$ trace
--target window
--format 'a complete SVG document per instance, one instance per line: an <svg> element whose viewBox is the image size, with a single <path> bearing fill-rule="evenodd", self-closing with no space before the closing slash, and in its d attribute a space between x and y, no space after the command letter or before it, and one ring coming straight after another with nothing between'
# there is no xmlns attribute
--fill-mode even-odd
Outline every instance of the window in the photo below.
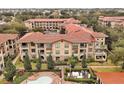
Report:
<svg viewBox="0 0 124 93"><path fill-rule="evenodd" d="M40 53L43 54L44 54L44 50L40 50Z"/></svg>
<svg viewBox="0 0 124 93"><path fill-rule="evenodd" d="M80 43L80 47L82 48L87 46L86 43Z"/></svg>
<svg viewBox="0 0 124 93"><path fill-rule="evenodd" d="M60 50L56 50L56 54L60 54Z"/></svg>
<svg viewBox="0 0 124 93"><path fill-rule="evenodd" d="M9 46L9 48L12 48L12 46Z"/></svg>
<svg viewBox="0 0 124 93"><path fill-rule="evenodd" d="M103 57L101 56L96 56L96 59L101 59Z"/></svg>
<svg viewBox="0 0 124 93"><path fill-rule="evenodd" d="M28 49L24 49L21 51L25 52L28 52Z"/></svg>
<svg viewBox="0 0 124 93"><path fill-rule="evenodd" d="M30 50L33 52L35 52L35 49Z"/></svg>
<svg viewBox="0 0 124 93"><path fill-rule="evenodd" d="M35 43L31 42L31 46L35 46Z"/></svg>
<svg viewBox="0 0 124 93"><path fill-rule="evenodd" d="M52 48L52 44L46 44L46 48Z"/></svg>
<svg viewBox="0 0 124 93"><path fill-rule="evenodd" d="M72 44L72 48L78 48L78 44Z"/></svg>
<svg viewBox="0 0 124 93"><path fill-rule="evenodd" d="M99 46L99 43L94 44L97 46Z"/></svg>
<svg viewBox="0 0 124 93"><path fill-rule="evenodd" d="M25 59L25 56L23 56L23 59Z"/></svg>
<svg viewBox="0 0 124 93"><path fill-rule="evenodd" d="M67 43L65 43L65 48L69 48L69 44Z"/></svg>
<svg viewBox="0 0 124 93"><path fill-rule="evenodd" d="M6 45L8 45L8 42L6 42Z"/></svg>
<svg viewBox="0 0 124 93"><path fill-rule="evenodd" d="M49 51L47 51L46 54L51 54L51 52Z"/></svg>
<svg viewBox="0 0 124 93"><path fill-rule="evenodd" d="M22 43L22 47L27 47L27 43Z"/></svg>
<svg viewBox="0 0 124 93"><path fill-rule="evenodd" d="M56 49L57 48L60 48L60 42L59 42L55 44Z"/></svg>
<svg viewBox="0 0 124 93"><path fill-rule="evenodd" d="M78 49L74 50L73 51L74 54L78 54Z"/></svg>
<svg viewBox="0 0 124 93"><path fill-rule="evenodd" d="M56 61L59 61L60 59L60 57L56 57Z"/></svg>
<svg viewBox="0 0 124 93"><path fill-rule="evenodd" d="M32 55L32 58L35 59L36 57L36 55Z"/></svg>
<svg viewBox="0 0 124 93"><path fill-rule="evenodd" d="M69 50L65 50L65 54L69 54Z"/></svg>
<svg viewBox="0 0 124 93"><path fill-rule="evenodd" d="M92 48L90 48L89 47L88 52L92 52Z"/></svg>
<svg viewBox="0 0 124 93"><path fill-rule="evenodd" d="M102 45L105 43L101 42L101 46Z"/></svg>
<svg viewBox="0 0 124 93"><path fill-rule="evenodd" d="M13 48L16 48L15 44L14 46L13 44Z"/></svg>
<svg viewBox="0 0 124 93"><path fill-rule="evenodd" d="M87 44L90 46L93 46L93 44L91 43Z"/></svg>
<svg viewBox="0 0 124 93"><path fill-rule="evenodd" d="M41 56L41 59L44 60L44 56Z"/></svg>
<svg viewBox="0 0 124 93"><path fill-rule="evenodd" d="M44 48L44 44L43 43L39 43L38 46L38 48Z"/></svg>
<svg viewBox="0 0 124 93"><path fill-rule="evenodd" d="M9 44L11 44L11 40L8 40Z"/></svg>
<svg viewBox="0 0 124 93"><path fill-rule="evenodd" d="M82 49L81 48L80 53L85 53L85 51L86 50Z"/></svg>

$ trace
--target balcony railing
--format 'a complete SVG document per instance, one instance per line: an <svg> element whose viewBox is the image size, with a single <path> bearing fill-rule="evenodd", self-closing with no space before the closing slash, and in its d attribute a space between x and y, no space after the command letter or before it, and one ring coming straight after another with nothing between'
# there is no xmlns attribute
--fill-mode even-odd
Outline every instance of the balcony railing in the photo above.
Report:
<svg viewBox="0 0 124 93"><path fill-rule="evenodd" d="M99 55L105 55L107 54L103 51L101 52L97 52L94 54Z"/></svg>
<svg viewBox="0 0 124 93"><path fill-rule="evenodd" d="M107 49L107 45L102 45L100 46L95 46L96 49Z"/></svg>
<svg viewBox="0 0 124 93"><path fill-rule="evenodd" d="M28 45L23 45L20 47L24 48L28 48Z"/></svg>

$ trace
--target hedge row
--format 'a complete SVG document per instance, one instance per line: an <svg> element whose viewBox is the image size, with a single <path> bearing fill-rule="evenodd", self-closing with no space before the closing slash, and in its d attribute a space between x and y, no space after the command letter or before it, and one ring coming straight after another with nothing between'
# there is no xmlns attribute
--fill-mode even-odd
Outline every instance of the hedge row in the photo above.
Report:
<svg viewBox="0 0 124 93"><path fill-rule="evenodd" d="M78 71L85 70L89 71L89 69L87 68L74 68L72 69L71 67L71 71ZM70 68L66 68L65 71L68 72L70 71Z"/></svg>
<svg viewBox="0 0 124 93"><path fill-rule="evenodd" d="M62 70L57 69L53 69L49 70L51 69L47 69L45 70L31 70L27 72L40 72L49 71L58 72Z"/></svg>
<svg viewBox="0 0 124 93"><path fill-rule="evenodd" d="M84 83L93 84L97 82L93 79L89 79L77 78L65 78L66 81L70 81L80 83Z"/></svg>

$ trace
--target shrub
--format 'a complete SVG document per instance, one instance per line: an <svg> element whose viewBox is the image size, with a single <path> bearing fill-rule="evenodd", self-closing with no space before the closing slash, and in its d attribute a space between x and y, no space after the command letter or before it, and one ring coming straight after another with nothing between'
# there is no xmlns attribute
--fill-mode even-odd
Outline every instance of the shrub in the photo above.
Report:
<svg viewBox="0 0 124 93"><path fill-rule="evenodd" d="M4 75L6 80L9 81L13 81L13 77L15 76L16 72L16 68L9 59L6 63L6 65Z"/></svg>
<svg viewBox="0 0 124 93"><path fill-rule="evenodd" d="M54 69L54 62L52 58L51 53L47 58L48 65L48 69Z"/></svg>
<svg viewBox="0 0 124 93"><path fill-rule="evenodd" d="M70 81L80 83L86 83L91 84L96 83L96 81L92 79L88 79L76 78L65 78L66 81Z"/></svg>
<svg viewBox="0 0 124 93"><path fill-rule="evenodd" d="M28 54L26 53L24 60L24 67L26 71L28 71L32 69L30 60Z"/></svg>
<svg viewBox="0 0 124 93"><path fill-rule="evenodd" d="M14 84L18 84L25 80L30 76L33 74L30 72L25 72L24 74L20 76L18 73L13 81Z"/></svg>

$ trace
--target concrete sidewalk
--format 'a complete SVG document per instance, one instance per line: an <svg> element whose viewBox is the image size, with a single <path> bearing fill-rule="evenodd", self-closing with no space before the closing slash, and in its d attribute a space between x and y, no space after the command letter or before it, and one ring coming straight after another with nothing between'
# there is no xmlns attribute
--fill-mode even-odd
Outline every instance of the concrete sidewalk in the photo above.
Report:
<svg viewBox="0 0 124 93"><path fill-rule="evenodd" d="M120 68L122 66L89 66L87 67L96 68Z"/></svg>
<svg viewBox="0 0 124 93"><path fill-rule="evenodd" d="M14 65L18 59L20 55L19 53L13 61L12 62Z"/></svg>

